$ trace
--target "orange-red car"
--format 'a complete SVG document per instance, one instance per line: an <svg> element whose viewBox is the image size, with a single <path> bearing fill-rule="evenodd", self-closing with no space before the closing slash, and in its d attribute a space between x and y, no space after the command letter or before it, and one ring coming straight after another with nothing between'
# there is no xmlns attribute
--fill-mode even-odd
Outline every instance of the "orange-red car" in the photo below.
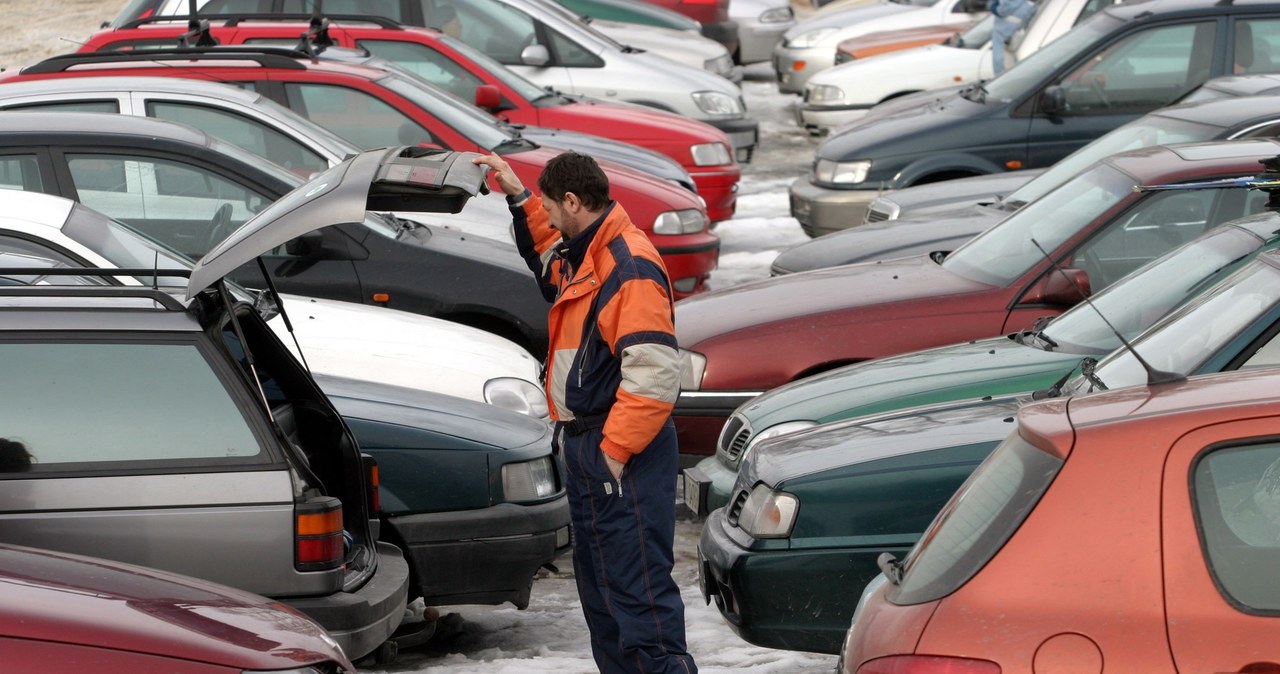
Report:
<svg viewBox="0 0 1280 674"><path fill-rule="evenodd" d="M854 616L838 669L847 674L1012 674L1132 672L1152 673L1279 672L1280 664L1280 452L1280 371L1256 369L1029 405L1018 413L1018 429L972 474L902 563L885 555L880 564L884 573L869 585Z"/></svg>
<svg viewBox="0 0 1280 674"><path fill-rule="evenodd" d="M974 22L957 23L887 31L878 31L845 40L838 44L835 63L840 64L856 59L862 59L889 52L941 43L972 26Z"/></svg>

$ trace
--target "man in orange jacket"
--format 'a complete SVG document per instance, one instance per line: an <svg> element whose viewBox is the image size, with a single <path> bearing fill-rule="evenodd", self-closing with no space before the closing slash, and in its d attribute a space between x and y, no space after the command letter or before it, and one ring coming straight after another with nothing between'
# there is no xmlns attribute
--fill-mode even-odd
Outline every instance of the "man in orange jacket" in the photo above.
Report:
<svg viewBox="0 0 1280 674"><path fill-rule="evenodd" d="M572 152L552 158L538 178L541 198L530 193L503 159L494 154L472 160L491 168L512 209L516 243L552 305L549 314L550 345L543 381L556 427L556 445L564 455L574 536L575 576L597 666L603 673L696 673L694 659L686 652L684 606L672 576L678 448L670 415L679 391L680 365L674 333L670 282L664 264L646 235L633 225L622 207L610 199L608 179L591 157Z"/></svg>

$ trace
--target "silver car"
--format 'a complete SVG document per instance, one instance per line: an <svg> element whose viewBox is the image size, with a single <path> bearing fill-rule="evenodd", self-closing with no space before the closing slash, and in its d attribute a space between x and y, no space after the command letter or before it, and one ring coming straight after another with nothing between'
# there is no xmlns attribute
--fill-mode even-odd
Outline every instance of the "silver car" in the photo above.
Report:
<svg viewBox="0 0 1280 674"><path fill-rule="evenodd" d="M781 39L784 33L796 24L795 14L788 0L731 0L729 7L729 16L738 26L738 43L737 62L744 65L769 60L774 48Z"/></svg>

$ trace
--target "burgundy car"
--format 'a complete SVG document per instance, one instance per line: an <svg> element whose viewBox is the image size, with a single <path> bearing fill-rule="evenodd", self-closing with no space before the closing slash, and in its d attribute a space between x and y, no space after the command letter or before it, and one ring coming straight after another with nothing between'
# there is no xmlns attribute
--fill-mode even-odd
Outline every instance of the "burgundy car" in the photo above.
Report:
<svg viewBox="0 0 1280 674"><path fill-rule="evenodd" d="M727 415L763 390L849 363L1009 333L1030 327L1039 317L1055 315L1149 261L1214 226L1261 209L1261 200L1247 200L1244 190L1134 191L1135 186L1253 175L1262 171L1259 160L1275 156L1280 146L1274 138L1154 147L1115 155L1090 167L1068 183L1015 213L955 251L829 268L768 279L678 302L676 325L685 368L675 418L682 453L711 455Z"/></svg>
<svg viewBox="0 0 1280 674"><path fill-rule="evenodd" d="M113 561L11 545L0 545L0 651L5 672L39 672L43 674L135 674L141 672L165 672L171 674L251 674L255 672L355 674L354 666L322 628L299 612L264 597L194 578Z"/></svg>

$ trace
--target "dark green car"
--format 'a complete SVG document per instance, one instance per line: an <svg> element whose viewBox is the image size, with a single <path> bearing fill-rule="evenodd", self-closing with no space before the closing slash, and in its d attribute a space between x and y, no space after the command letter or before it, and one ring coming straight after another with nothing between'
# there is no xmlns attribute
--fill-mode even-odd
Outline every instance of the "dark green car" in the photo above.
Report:
<svg viewBox="0 0 1280 674"><path fill-rule="evenodd" d="M879 572L875 559L885 551L902 558L960 482L1012 429L1016 408L1033 397L1025 394L923 407L829 424L764 442L742 463L729 505L710 514L699 542L702 582L732 628L745 639L761 646L837 653L864 585ZM1280 251L1268 250L1160 321L1131 344L1153 369L1185 375L1280 365ZM1062 396L1084 395L1099 389L1141 385L1150 377L1131 351L1121 348L1062 386ZM1280 215L1267 214L1229 228L1251 235L1269 230L1268 249L1280 242ZM1181 279L1183 288L1197 285L1197 279Z"/></svg>
<svg viewBox="0 0 1280 674"><path fill-rule="evenodd" d="M1072 370L1083 357L1103 357L1121 344L1096 311L1087 305L1078 305L1038 329L853 364L775 388L740 406L727 421L714 454L684 472L686 505L700 516L726 504L743 456L764 440L824 423L929 404L1011 394L1046 387ZM1173 308L1204 289L1232 261L1274 246L1272 217L1268 215L1240 220L1213 229L1106 288L1091 300L1127 339L1136 336ZM1261 192L1223 189L1220 196L1247 198L1246 212L1260 212L1268 196ZM1185 192L1165 192L1174 197L1189 195ZM1204 199L1210 192L1198 191Z"/></svg>
<svg viewBox="0 0 1280 674"><path fill-rule="evenodd" d="M561 5L578 15L594 19L654 26L676 30L690 30L701 33L701 25L696 21L671 10L644 2L628 2L624 0L555 0Z"/></svg>

